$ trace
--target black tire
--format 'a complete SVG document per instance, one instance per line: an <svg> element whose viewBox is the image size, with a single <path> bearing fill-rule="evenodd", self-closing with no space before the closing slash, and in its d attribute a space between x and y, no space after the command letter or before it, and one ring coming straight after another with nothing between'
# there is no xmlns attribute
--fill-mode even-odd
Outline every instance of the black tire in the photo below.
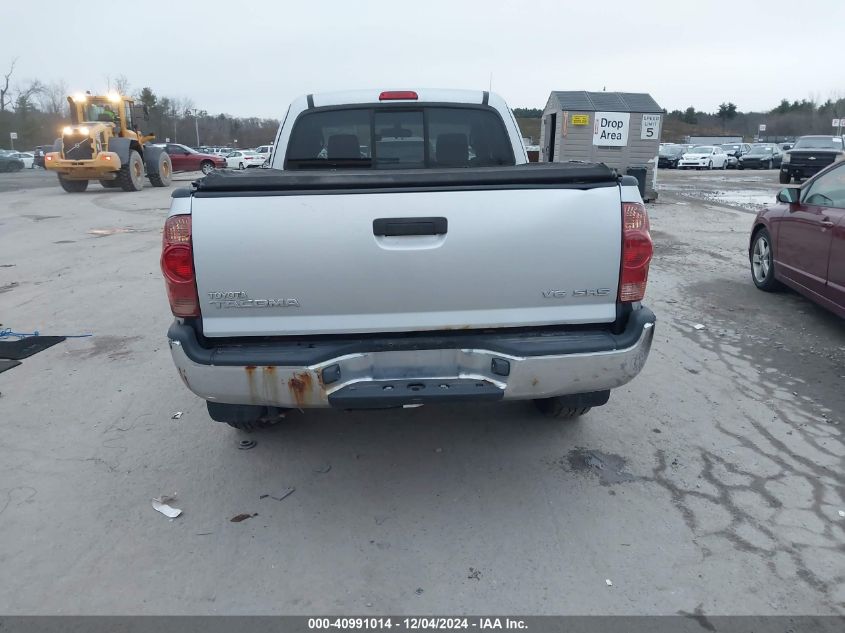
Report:
<svg viewBox="0 0 845 633"><path fill-rule="evenodd" d="M708 170L712 170L713 168L713 164L712 160L710 161L709 162L707 168Z"/></svg>
<svg viewBox="0 0 845 633"><path fill-rule="evenodd" d="M767 229L761 228L753 236L750 252L750 263L752 280L758 289L768 292L779 291L783 285L775 279L775 268L773 254L773 242Z"/></svg>
<svg viewBox="0 0 845 633"><path fill-rule="evenodd" d="M737 169L742 170L744 170L744 167L742 163L738 163L737 168Z"/></svg>
<svg viewBox="0 0 845 633"><path fill-rule="evenodd" d="M208 413L213 420L227 424L236 429L249 432L271 427L277 424L283 419L285 410L273 407L245 405L235 405L206 401Z"/></svg>
<svg viewBox="0 0 845 633"><path fill-rule="evenodd" d="M122 190L128 192L139 191L143 188L144 180L144 168L143 161L140 154L135 150L131 150L128 162L120 168L116 181Z"/></svg>
<svg viewBox="0 0 845 633"><path fill-rule="evenodd" d="M148 177L153 187L165 187L170 185L172 181L172 175L173 171L172 166L172 162L168 154L164 152L161 152L158 159L155 173L149 173Z"/></svg>
<svg viewBox="0 0 845 633"><path fill-rule="evenodd" d="M791 174L788 172L780 171L779 176L779 180L780 184L789 184L791 181Z"/></svg>
<svg viewBox="0 0 845 633"><path fill-rule="evenodd" d="M239 170L245 170L245 166L244 163L239 163Z"/></svg>
<svg viewBox="0 0 845 633"><path fill-rule="evenodd" d="M80 193L86 191L89 181L85 180L71 180L65 179L59 174L58 179L61 186L67 193Z"/></svg>
<svg viewBox="0 0 845 633"><path fill-rule="evenodd" d="M766 169L770 170L773 169L773 161L771 160L769 160L767 164L767 165Z"/></svg>
<svg viewBox="0 0 845 633"><path fill-rule="evenodd" d="M563 398L556 397L535 399L534 403L538 411L546 417L562 420L569 420L577 418L585 414L591 410L591 407L576 407L568 406Z"/></svg>
<svg viewBox="0 0 845 633"><path fill-rule="evenodd" d="M215 169L213 162L207 160L200 163L200 170L204 175L208 175L210 173Z"/></svg>
<svg viewBox="0 0 845 633"><path fill-rule="evenodd" d="M113 189L119 187L119 183L115 180L101 180L99 181L102 186L107 189Z"/></svg>

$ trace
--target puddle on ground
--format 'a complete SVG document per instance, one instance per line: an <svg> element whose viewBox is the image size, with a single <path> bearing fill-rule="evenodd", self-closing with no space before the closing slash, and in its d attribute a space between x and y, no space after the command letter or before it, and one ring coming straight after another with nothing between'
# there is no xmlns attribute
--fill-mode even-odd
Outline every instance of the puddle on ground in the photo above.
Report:
<svg viewBox="0 0 845 633"><path fill-rule="evenodd" d="M766 205L774 204L776 201L774 193L755 190L741 190L737 191L726 191L702 192L703 197L725 204L747 208L759 208Z"/></svg>
<svg viewBox="0 0 845 633"><path fill-rule="evenodd" d="M600 484L606 486L633 481L637 480L635 476L625 471L626 459L620 456L579 447L570 451L567 458L569 469L574 472L583 473L592 473L598 476Z"/></svg>
<svg viewBox="0 0 845 633"><path fill-rule="evenodd" d="M115 228L93 229L89 230L87 233L96 237L103 237L118 234L126 233L137 232L137 230L132 228L124 227L113 227Z"/></svg>

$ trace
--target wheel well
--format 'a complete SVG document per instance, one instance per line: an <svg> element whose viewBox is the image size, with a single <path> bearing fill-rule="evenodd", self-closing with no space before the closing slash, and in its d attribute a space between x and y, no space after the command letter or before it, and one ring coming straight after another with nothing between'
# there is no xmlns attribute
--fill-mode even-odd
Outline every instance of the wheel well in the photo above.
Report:
<svg viewBox="0 0 845 633"><path fill-rule="evenodd" d="M142 146L136 141L132 141L130 144L130 151L132 150L137 151L142 158L143 158L144 154Z"/></svg>

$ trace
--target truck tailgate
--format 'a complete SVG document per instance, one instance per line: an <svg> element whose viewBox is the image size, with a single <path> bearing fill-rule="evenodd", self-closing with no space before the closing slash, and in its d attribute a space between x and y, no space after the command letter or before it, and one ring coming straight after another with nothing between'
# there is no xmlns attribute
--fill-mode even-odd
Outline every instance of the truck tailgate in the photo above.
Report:
<svg viewBox="0 0 845 633"><path fill-rule="evenodd" d="M404 191L201 197L192 199L193 252L204 334L209 337L365 333L610 322L615 320L621 244L620 192L618 186L604 184L593 188L541 188L429 191ZM398 221L416 218L414 226ZM408 231L422 234L392 235Z"/></svg>

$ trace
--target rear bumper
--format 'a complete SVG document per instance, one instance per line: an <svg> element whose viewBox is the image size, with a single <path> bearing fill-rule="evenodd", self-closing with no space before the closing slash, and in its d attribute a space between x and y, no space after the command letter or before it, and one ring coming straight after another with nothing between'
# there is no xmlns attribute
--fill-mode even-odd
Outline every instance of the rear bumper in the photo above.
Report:
<svg viewBox="0 0 845 633"><path fill-rule="evenodd" d="M626 384L640 372L650 352L656 316L644 306L631 313L624 331L617 335L605 330L534 330L530 332L473 333L354 339L330 337L286 342L234 343L211 347L201 346L192 327L176 322L167 333L174 362L185 385L196 395L213 402L300 408L343 406L357 390L366 390L368 404L379 406L379 389L385 393L381 403L387 406L396 401L397 380L412 383L424 403L426 395L437 389L441 401L445 390L454 389L455 399L529 399L604 391ZM474 381L479 398L473 398L469 384Z"/></svg>

